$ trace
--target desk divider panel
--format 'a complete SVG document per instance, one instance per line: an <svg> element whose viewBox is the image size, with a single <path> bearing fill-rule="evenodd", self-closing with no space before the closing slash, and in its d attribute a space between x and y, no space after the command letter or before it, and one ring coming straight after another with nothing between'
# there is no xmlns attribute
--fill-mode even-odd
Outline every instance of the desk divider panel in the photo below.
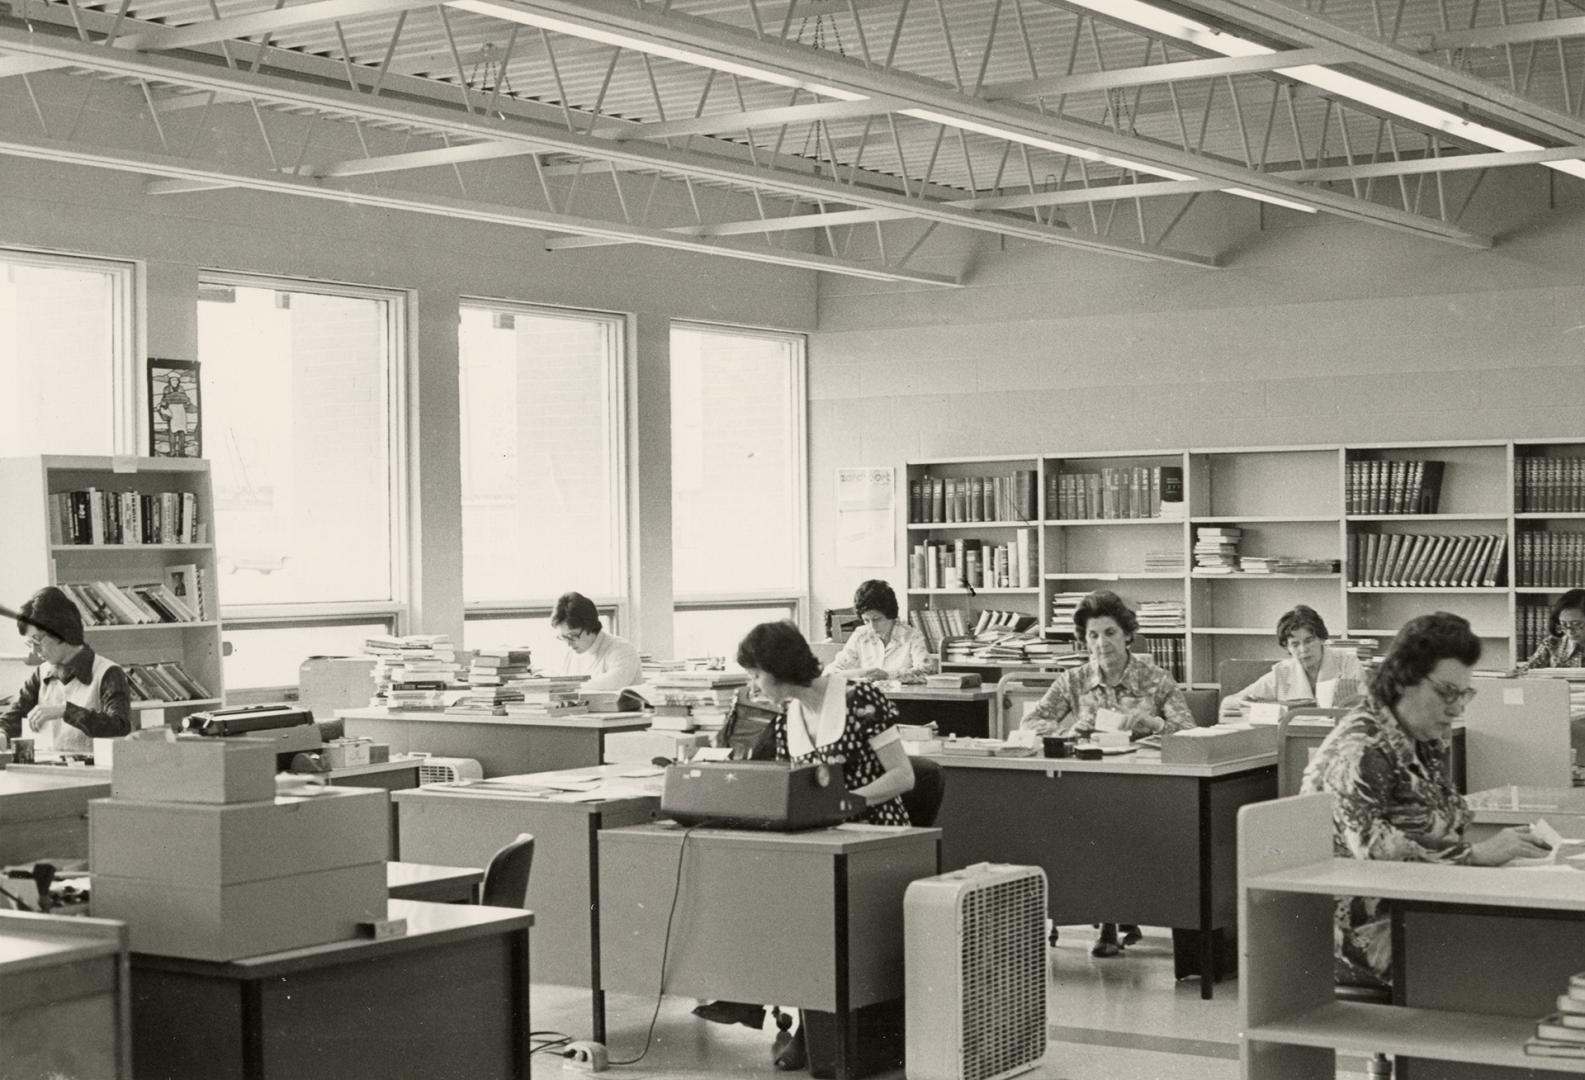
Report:
<svg viewBox="0 0 1585 1080"><path fill-rule="evenodd" d="M1479 691L1464 711L1467 736L1467 790L1480 791L1511 784L1556 788L1571 787L1569 685L1563 680L1547 678L1511 679L1475 678L1471 685Z"/></svg>

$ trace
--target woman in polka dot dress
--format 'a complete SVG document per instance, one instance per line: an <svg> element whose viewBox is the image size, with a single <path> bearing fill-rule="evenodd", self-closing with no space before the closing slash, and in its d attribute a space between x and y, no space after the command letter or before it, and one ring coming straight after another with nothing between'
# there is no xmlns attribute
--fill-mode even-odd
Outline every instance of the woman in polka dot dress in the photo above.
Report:
<svg viewBox="0 0 1585 1080"><path fill-rule="evenodd" d="M909 822L900 796L914 787L913 770L896 727L896 708L877 687L867 682L849 682L838 674L825 675L800 631L790 622L767 622L754 627L739 645L737 660L769 701L787 705L784 715L773 722L776 758L799 764L841 764L846 789L865 798L868 805L863 819L869 823L906 826Z"/></svg>

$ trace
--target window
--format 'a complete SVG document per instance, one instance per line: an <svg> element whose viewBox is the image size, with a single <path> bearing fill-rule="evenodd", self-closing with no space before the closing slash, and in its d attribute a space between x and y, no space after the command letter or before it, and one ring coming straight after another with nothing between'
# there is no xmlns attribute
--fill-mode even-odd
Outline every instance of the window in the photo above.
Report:
<svg viewBox="0 0 1585 1080"><path fill-rule="evenodd" d="M674 632L678 656L700 646L709 655L732 655L738 636L756 622L800 612L806 591L806 489L804 343L802 336L676 324L671 335L673 520Z"/></svg>
<svg viewBox="0 0 1585 1080"><path fill-rule="evenodd" d="M300 666L306 658L313 656L342 656L363 654L367 637L391 633L390 621L341 621L279 626L266 624L240 628L227 624L225 638L232 651L224 660L224 678L227 692L254 687L294 687L298 685Z"/></svg>
<svg viewBox="0 0 1585 1080"><path fill-rule="evenodd" d="M620 317L480 301L462 305L459 339L464 598L472 612L546 610L563 591L575 590L592 597L619 597L625 590L622 387L624 323Z"/></svg>
<svg viewBox="0 0 1585 1080"><path fill-rule="evenodd" d="M0 250L0 386L6 387L6 423L0 427L0 456L64 453L106 454L134 447L139 431L137 420L138 383L133 376L133 268L126 264Z"/></svg>
<svg viewBox="0 0 1585 1080"><path fill-rule="evenodd" d="M248 686L265 672L246 656L250 635L231 632L251 621L271 620L256 633L288 635L289 627L364 617L344 635L360 643L367 624L389 625L405 594L400 423L405 307L402 294L335 286L210 275L199 284L198 323L206 454L211 463L223 614L236 655L227 663L227 687ZM298 660L307 647L299 637Z"/></svg>

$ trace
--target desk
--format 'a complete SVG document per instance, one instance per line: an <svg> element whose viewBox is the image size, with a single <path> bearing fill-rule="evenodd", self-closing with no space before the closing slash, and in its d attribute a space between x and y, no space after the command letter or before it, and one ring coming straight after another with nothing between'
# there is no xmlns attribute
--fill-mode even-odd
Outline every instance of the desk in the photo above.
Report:
<svg viewBox="0 0 1585 1080"><path fill-rule="evenodd" d="M16 912L0 912L0 1064L5 1075L22 1078L65 1076L128 1080L132 1076L129 1019L127 928L122 922L84 918L59 918Z"/></svg>
<svg viewBox="0 0 1585 1080"><path fill-rule="evenodd" d="M529 879L528 905L536 914L537 935L530 966L532 982L590 989L592 1037L604 1042L604 1005L600 982L600 926L597 918L602 892L595 837L604 829L650 822L658 810L660 778L624 782L618 774L634 769L632 765L612 765L553 774L495 778L503 784L519 782L531 786L558 775L606 777L605 798L589 802L553 802L543 798L485 793L484 787L442 784L392 794L402 825L402 858L432 864L462 863L486 867L494 853L524 831L536 836L534 863Z"/></svg>
<svg viewBox="0 0 1585 1080"><path fill-rule="evenodd" d="M602 876L600 973L602 989L658 995L663 958L666 993L754 1002L776 1002L832 1012L836 1019L836 1076L845 1080L852 1057L850 1010L903 995L903 896L909 882L939 872L940 828L834 829L784 834L682 827L667 823L606 830L598 835ZM661 957L671 915L670 947Z"/></svg>
<svg viewBox="0 0 1585 1080"><path fill-rule="evenodd" d="M427 711L395 711L378 708L337 711L349 736L368 737L390 745L392 754L424 751L437 755L478 759L486 777L531 773L598 765L603 761L603 741L606 732L644 730L650 726L648 716L638 713L583 714L557 718L506 717L449 714Z"/></svg>
<svg viewBox="0 0 1585 1080"><path fill-rule="evenodd" d="M0 866L45 859L88 858L88 801L110 796L109 779L75 775L81 770L43 766L25 771L0 770Z"/></svg>
<svg viewBox="0 0 1585 1080"><path fill-rule="evenodd" d="M1246 808L1240 821L1241 916L1244 922L1240 975L1244 1011L1243 1076L1249 1080L1335 1080L1337 1053L1391 1053L1402 1077L1541 1077L1585 1073L1585 1060L1528 1057L1522 1050L1538 1019L1552 1011L1585 947L1585 895L1576 872L1548 872L1332 858L1332 795L1322 793ZM1396 1008L1334 1001L1332 981L1332 910L1334 895L1379 896L1393 901Z"/></svg>
<svg viewBox="0 0 1585 1080"><path fill-rule="evenodd" d="M1236 815L1242 805L1276 797L1276 754L1267 754L1220 765L1163 765L1158 752L1144 750L1100 761L934 755L945 770L945 795L938 823L944 832L943 864L949 870L984 861L1041 866L1048 875L1050 914L1057 924L1112 922L1168 926L1178 931L1195 930L1202 998L1211 999L1217 967L1216 948L1221 933L1237 926L1237 887L1235 869ZM1175 947L1190 944L1185 934L1175 933Z"/></svg>
<svg viewBox="0 0 1585 1080"><path fill-rule="evenodd" d="M407 935L378 941L357 939L222 963L132 954L133 1075L148 1080L380 1080L407 1075L462 1080L529 1077L528 935L534 917L526 911L390 900L389 916L407 919Z"/></svg>
<svg viewBox="0 0 1585 1080"><path fill-rule="evenodd" d="M996 694L995 687L953 688L934 688L918 685L893 686L887 683L879 683L880 688L897 707L901 723L923 725L935 722L941 736L986 737L991 736Z"/></svg>
<svg viewBox="0 0 1585 1080"><path fill-rule="evenodd" d="M392 899L468 904L477 902L479 889L484 876L484 870L478 868L391 861L386 864L388 896Z"/></svg>

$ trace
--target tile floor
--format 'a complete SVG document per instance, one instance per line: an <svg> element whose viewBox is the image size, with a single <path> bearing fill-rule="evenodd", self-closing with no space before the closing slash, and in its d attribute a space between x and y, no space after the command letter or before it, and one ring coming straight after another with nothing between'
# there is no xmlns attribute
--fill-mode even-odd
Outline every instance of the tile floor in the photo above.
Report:
<svg viewBox="0 0 1585 1080"><path fill-rule="evenodd" d="M1065 928L1057 945L1050 951L1048 1009L1049 1048L1041 1066L1026 1075L1031 1080L1236 1080L1239 1075L1237 1036L1239 1011L1235 980L1219 983L1214 1001L1201 1001L1197 979L1173 982L1170 933L1147 926L1145 939L1115 959L1095 960L1087 954L1094 932L1087 927ZM689 1015L694 999L667 998L662 1001L649 1050L638 1064L612 1067L612 1080L701 1080L705 1077L762 1077L806 1075L776 1073L770 1066L771 1025L762 1031L704 1023ZM608 1001L609 1050L614 1061L634 1059L643 1048L654 1000L614 994ZM535 987L533 1002L534 1028L587 1031L587 995L557 988ZM535 1061L535 1076L571 1076L548 1051ZM1361 1063L1344 1061L1338 1076L1359 1076ZM879 1080L902 1080L901 1070L880 1075Z"/></svg>

